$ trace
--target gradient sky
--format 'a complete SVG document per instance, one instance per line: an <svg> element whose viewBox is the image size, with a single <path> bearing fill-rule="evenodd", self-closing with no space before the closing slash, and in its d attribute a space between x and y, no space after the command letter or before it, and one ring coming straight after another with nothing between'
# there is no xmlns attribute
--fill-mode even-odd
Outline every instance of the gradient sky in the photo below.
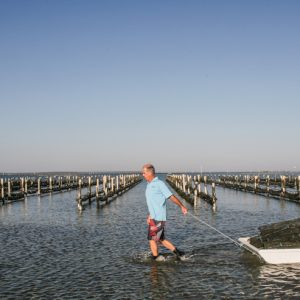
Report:
<svg viewBox="0 0 300 300"><path fill-rule="evenodd" d="M300 117L300 1L175 1L142 1L42 0L32 1L0 0L0 172L139 170L144 163L152 162L159 171L213 171L300 170Z"/></svg>

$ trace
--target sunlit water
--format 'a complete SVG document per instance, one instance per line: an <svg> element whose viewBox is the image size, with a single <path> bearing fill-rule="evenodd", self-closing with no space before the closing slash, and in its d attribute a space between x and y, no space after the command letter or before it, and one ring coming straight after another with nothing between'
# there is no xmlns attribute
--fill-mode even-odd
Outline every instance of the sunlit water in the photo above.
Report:
<svg viewBox="0 0 300 300"><path fill-rule="evenodd" d="M50 196L30 197L26 201L0 207L0 238L1 242L0 255L0 299L202 299L260 299L298 299L300 295L300 265L291 265L275 266L262 264L258 258L244 251L212 230L202 225L190 216L182 216L177 206L170 203L168 207L167 237L181 249L187 251L187 260L178 262L173 255L162 249L160 250L166 257L166 262L151 262L146 236L147 230L146 221L147 211L144 194L146 184L143 182L105 207L97 209L95 202L80 214L77 210L76 200L76 191L67 192ZM300 217L300 205L217 187L218 205L217 210L213 213L211 206L200 200L196 208L186 204L193 214L235 239L241 236L250 236L257 233L257 227L263 224Z"/></svg>

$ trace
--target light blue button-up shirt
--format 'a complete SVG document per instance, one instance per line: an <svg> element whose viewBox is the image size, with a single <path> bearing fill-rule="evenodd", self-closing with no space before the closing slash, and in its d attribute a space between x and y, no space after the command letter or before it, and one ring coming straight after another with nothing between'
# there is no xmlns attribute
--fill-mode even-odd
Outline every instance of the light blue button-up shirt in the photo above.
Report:
<svg viewBox="0 0 300 300"><path fill-rule="evenodd" d="M165 183L156 177L152 180L152 181L147 184L146 192L146 196L147 204L150 215L151 218L156 220L159 221L166 221L166 200L173 194L168 188Z"/></svg>

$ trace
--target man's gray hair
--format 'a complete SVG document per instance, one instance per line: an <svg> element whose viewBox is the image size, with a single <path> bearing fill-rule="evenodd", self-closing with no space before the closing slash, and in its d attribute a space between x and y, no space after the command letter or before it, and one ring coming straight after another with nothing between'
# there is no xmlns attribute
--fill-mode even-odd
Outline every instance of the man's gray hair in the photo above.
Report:
<svg viewBox="0 0 300 300"><path fill-rule="evenodd" d="M151 164L146 164L142 167L144 168L151 172L153 174L155 174L155 167Z"/></svg>

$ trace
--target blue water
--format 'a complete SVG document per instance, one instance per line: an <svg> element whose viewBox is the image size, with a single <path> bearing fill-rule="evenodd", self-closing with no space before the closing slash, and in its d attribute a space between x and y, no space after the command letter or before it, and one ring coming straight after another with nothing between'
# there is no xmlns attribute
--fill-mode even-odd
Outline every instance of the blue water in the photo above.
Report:
<svg viewBox="0 0 300 300"><path fill-rule="evenodd" d="M297 299L300 294L300 265L273 266L264 264L255 256L242 250L210 229L205 227L189 216L183 216L178 208L170 202L168 206L167 238L180 248L187 252L188 260L181 262L169 255L167 261L162 263L152 262L149 257L146 220L147 210L144 194L146 183L143 182L109 204L99 209L93 204L81 213L77 211L76 191L39 197L33 196L23 201L0 207L0 242L0 299L201 299ZM189 211L236 240L239 236L250 236L256 234L258 226L265 224L300 217L300 208L297 204L226 189L217 187L218 204L215 212L210 205L200 200L195 208L187 204ZM168 254L166 250L161 249L161 253Z"/></svg>

